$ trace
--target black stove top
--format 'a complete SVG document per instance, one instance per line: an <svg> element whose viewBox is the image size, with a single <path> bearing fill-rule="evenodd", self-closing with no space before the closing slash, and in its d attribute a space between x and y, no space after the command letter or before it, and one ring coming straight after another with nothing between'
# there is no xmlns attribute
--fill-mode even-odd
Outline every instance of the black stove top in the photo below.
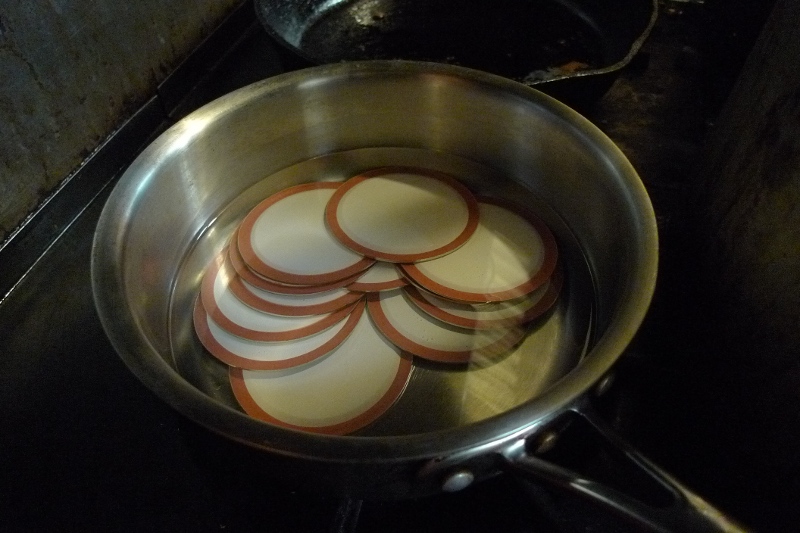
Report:
<svg viewBox="0 0 800 533"><path fill-rule="evenodd" d="M0 304L0 526L3 531L351 531L426 532L453 531L621 531L625 528L588 505L508 476L500 476L458 493L400 502L353 501L328 495L295 493L249 469L248 451L194 426L145 389L125 367L105 337L93 306L88 263L94 226L111 186L138 146L193 109L232 90L283 71L280 54L245 5L207 45L230 51L210 62L201 50L161 87L160 93L106 145L111 155L75 182L81 214L64 230L44 229L52 244L29 271L19 266L31 252L19 246L20 259L4 272L6 288L13 288ZM661 18L641 55L600 101L583 112L620 145L639 171L654 201L662 234L662 273L655 302L641 333L619 365L616 382L599 407L609 421L646 454L717 505L745 522L775 531L795 527L800 516L790 503L800 495L797 462L758 455L758 435L747 434L747 424L764 415L757 404L729 389L744 382L740 372L723 368L724 354L715 354L692 308L693 288L680 280L687 261L682 255L681 199L687 189L709 114L703 103L697 39L702 21L693 15L696 4L675 3L662 6ZM196 86L180 73L203 73ZM800 436L795 428L787 430L786 439Z"/></svg>

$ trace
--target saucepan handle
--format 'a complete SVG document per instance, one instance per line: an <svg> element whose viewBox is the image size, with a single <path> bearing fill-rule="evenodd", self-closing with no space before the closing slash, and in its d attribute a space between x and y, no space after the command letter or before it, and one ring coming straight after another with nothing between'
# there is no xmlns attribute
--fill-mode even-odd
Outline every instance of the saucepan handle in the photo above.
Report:
<svg viewBox="0 0 800 533"><path fill-rule="evenodd" d="M592 500L630 522L640 530L660 532L673 532L677 531L696 532L716 531L727 532L745 532L744 528L715 508L643 456L622 438L599 417L591 407L583 406L572 411L586 421L588 426L614 451L619 460L623 460L661 487L669 497L664 505L646 503L634 496L583 476L570 469L557 465L530 452L527 439L521 439L506 449L503 455L509 467L532 481L566 490L573 494Z"/></svg>

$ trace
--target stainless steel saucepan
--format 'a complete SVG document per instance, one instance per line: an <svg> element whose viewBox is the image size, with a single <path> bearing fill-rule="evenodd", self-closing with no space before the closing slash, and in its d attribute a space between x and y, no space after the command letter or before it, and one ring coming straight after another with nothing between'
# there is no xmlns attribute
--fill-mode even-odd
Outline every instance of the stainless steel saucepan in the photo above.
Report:
<svg viewBox="0 0 800 533"><path fill-rule="evenodd" d="M658 530L732 528L732 524L607 432L588 407L592 396L636 332L648 308L656 280L658 243L654 215L648 196L634 169L610 140L573 110L533 89L498 76L448 65L399 61L368 61L322 66L281 75L231 93L189 115L158 138L129 167L111 195L98 223L92 257L92 282L98 313L113 345L136 376L172 407L206 428L264 452L283 481L356 497L401 498L459 489L501 471L519 471L606 503L611 510ZM225 243L244 214L261 199L294 183L354 175L365 169L388 164L414 165L449 172L477 193L512 199L544 218L558 239L566 282L557 305L504 360L450 369L418 363L403 396L380 420L350 436L327 436L282 428L249 417L235 404L224 365L204 352L192 331L191 309L203 269ZM542 438L562 427L568 417L585 419L670 495L665 508L655 508L546 462L535 454Z"/></svg>

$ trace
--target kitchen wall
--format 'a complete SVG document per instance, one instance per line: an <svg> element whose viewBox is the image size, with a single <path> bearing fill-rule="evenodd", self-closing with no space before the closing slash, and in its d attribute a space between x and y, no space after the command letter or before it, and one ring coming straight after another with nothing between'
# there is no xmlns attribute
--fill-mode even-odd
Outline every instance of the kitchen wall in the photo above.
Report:
<svg viewBox="0 0 800 533"><path fill-rule="evenodd" d="M28 0L20 2L4 2L0 8L0 244L90 154L92 150L156 91L157 86L204 37L208 35L241 0L138 0L134 2L106 0Z"/></svg>
<svg viewBox="0 0 800 533"><path fill-rule="evenodd" d="M756 353L761 365L766 360L783 361L783 377L788 380L789 368L800 387L800 330L797 325L800 314L800 70L796 67L800 61L800 4L794 0L778 0L750 54L707 142L707 150L694 211L698 214L695 224L701 236L697 261L704 271L706 283L713 288L721 312L715 317L733 344L732 351L750 359Z"/></svg>

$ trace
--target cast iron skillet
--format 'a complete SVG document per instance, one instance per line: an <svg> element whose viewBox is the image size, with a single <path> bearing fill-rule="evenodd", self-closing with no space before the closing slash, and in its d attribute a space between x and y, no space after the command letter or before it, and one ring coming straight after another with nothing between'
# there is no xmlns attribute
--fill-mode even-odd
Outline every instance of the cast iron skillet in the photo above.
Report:
<svg viewBox="0 0 800 533"><path fill-rule="evenodd" d="M640 326L655 288L658 250L655 216L646 192L634 169L609 139L576 112L544 94L502 77L450 65L401 61L370 61L321 66L277 76L231 93L187 116L154 141L128 168L111 195L98 222L92 253L92 286L99 317L115 349L138 378L175 409L206 428L263 452L270 462L270 474L299 490L325 490L356 498L403 498L459 489L500 472L516 471L569 489L605 504L607 508L654 530L736 529L724 517L614 437L591 411L588 403ZM233 397L226 366L205 352L192 331L191 312L202 273L249 209L273 192L310 180L345 178L371 168L393 164L415 165L452 174L477 193L512 200L539 214L557 237L566 282L556 306L505 359L445 371L419 362L402 397L376 422L351 436L329 436L279 427L244 415ZM551 433L560 431L570 417L584 420L652 480L666 496L664 505L650 505L542 460L537 454Z"/></svg>
<svg viewBox="0 0 800 533"><path fill-rule="evenodd" d="M283 55L288 67L292 68L343 61L377 59L400 59L443 62L491 72L537 88L573 106L581 107L591 103L604 94L622 69L628 65L650 33L657 16L657 0L496 0L490 3L454 0L255 0L256 12L266 31L289 52Z"/></svg>

